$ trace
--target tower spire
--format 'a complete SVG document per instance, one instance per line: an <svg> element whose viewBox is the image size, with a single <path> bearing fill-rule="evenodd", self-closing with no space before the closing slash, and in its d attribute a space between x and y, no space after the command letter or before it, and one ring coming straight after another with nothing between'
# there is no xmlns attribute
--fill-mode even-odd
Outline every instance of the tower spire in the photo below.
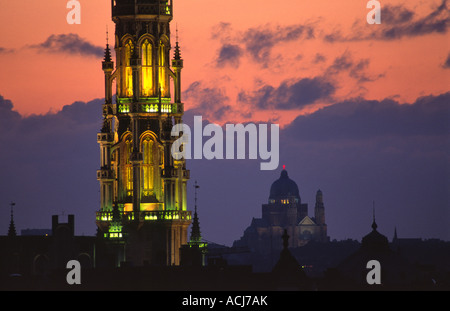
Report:
<svg viewBox="0 0 450 311"><path fill-rule="evenodd" d="M15 237L16 235L16 231L13 216L13 208L15 205L14 201L13 203L12 201L10 204L11 209L10 212L10 223L8 232L8 236L11 237Z"/></svg>
<svg viewBox="0 0 450 311"><path fill-rule="evenodd" d="M195 192L194 201L195 201L194 208L194 217L192 225L191 235L190 239L190 243L194 244L195 243L197 244L201 242L201 235L198 217L197 212L197 190L199 187L197 183L197 181L195 181L194 188L195 188Z"/></svg>

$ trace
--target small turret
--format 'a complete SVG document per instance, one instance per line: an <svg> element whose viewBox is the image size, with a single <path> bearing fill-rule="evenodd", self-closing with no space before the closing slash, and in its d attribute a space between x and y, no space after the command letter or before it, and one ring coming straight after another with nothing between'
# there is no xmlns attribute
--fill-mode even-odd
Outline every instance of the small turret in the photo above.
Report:
<svg viewBox="0 0 450 311"><path fill-rule="evenodd" d="M323 203L323 194L321 190L319 189L316 194L316 202L319 203Z"/></svg>
<svg viewBox="0 0 450 311"><path fill-rule="evenodd" d="M324 225L325 223L325 215L323 199L323 194L321 190L319 189L316 194L315 213L315 220L316 224L320 225Z"/></svg>

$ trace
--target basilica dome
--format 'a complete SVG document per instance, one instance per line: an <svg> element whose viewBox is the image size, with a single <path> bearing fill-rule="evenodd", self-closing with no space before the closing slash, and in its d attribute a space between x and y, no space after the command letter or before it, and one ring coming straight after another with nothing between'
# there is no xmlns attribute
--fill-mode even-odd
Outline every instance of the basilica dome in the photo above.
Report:
<svg viewBox="0 0 450 311"><path fill-rule="evenodd" d="M299 201L300 201L299 189L296 183L288 177L287 171L284 168L281 172L280 178L272 183L270 190L269 201L274 201L291 198L293 197Z"/></svg>

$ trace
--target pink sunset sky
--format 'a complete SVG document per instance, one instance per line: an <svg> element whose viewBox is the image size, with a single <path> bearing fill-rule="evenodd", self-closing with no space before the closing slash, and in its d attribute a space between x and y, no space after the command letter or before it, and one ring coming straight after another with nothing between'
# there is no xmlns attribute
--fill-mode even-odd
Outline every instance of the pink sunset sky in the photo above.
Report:
<svg viewBox="0 0 450 311"><path fill-rule="evenodd" d="M420 96L443 93L450 88L450 70L444 66L450 51L448 34L439 30L435 24L448 22L448 9L438 10L447 3L440 1L381 1L382 17L380 25L366 23L367 1L334 1L326 0L310 1L288 0L281 1L233 0L228 1L208 0L174 0L174 19L172 23L172 45L174 44L175 26L179 28L179 39L185 64L183 72L182 88L185 92L190 86L217 92L225 99L221 103L230 107L220 120L210 115L211 121L272 120L284 125L300 113L307 113L346 98L359 97L378 100L391 98L403 103L410 103ZM111 2L106 0L81 0L81 25L69 25L66 20L68 11L65 0L2 1L0 5L0 94L13 102L14 110L25 116L59 111L64 105L69 105L75 101L87 101L104 96L101 57L94 53L79 52L66 42L56 42L56 36L74 34L77 40L94 48L104 48L106 26L110 31L110 42L114 41L114 25L111 19ZM333 82L334 88L331 96L324 96L305 106L279 110L270 108L257 111L248 102L255 99L266 85L277 89L283 82L287 85L304 78L318 78ZM187 110L199 106L201 91L184 99ZM392 37L386 36L390 30L396 34Z"/></svg>

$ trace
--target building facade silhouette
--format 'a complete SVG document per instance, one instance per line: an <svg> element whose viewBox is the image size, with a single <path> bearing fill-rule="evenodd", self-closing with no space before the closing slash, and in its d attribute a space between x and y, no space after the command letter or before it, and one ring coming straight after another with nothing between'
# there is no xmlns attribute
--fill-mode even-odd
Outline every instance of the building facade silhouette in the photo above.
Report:
<svg viewBox="0 0 450 311"><path fill-rule="evenodd" d="M96 137L100 147L101 168L96 172L100 185L100 208L96 215L96 222L102 236L109 241L110 249L116 256L115 261L117 266L124 261L137 265L149 264L154 265L178 265L180 261L180 247L187 242L187 231L191 221L191 212L187 210L186 187L189 175L184 159L176 160L171 156L171 146L175 139L171 134L173 125L181 123L184 109L180 96L182 61L177 41L174 50L174 57L170 59L171 43L170 23L173 17L173 1L149 0L145 1L115 0L112 4L112 19L115 24L115 49L116 62L113 62L109 45L106 46L104 59L102 63L105 79L105 102L103 106L103 126ZM116 89L116 98L112 96L114 81Z"/></svg>
<svg viewBox="0 0 450 311"><path fill-rule="evenodd" d="M236 247L247 247L253 251L264 253L278 252L281 248L281 244L277 242L282 238L285 228L290 237L289 242L289 247L299 247L305 245L310 241L321 242L327 242L329 239L327 235L327 226L325 222L325 210L322 191L318 190L316 194L316 200L313 218L308 216L308 203L302 203L297 184L293 180L289 178L287 171L283 168L280 175L280 178L272 183L269 196L268 203L262 205L262 218L253 218L251 224L244 232L243 236L232 244Z"/></svg>

